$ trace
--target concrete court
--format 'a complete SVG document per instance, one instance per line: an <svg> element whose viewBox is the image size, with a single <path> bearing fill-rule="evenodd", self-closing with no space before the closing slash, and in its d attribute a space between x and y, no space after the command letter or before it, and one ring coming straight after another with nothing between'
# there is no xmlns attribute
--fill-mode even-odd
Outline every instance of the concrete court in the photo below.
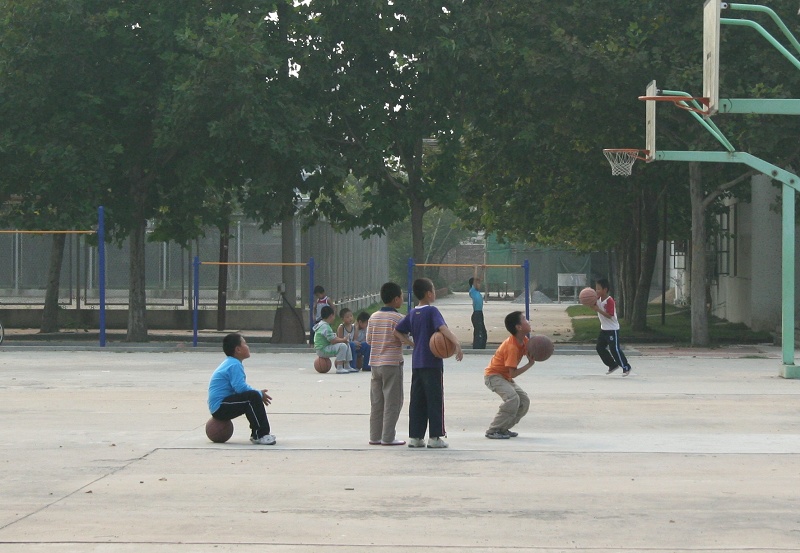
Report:
<svg viewBox="0 0 800 553"><path fill-rule="evenodd" d="M237 419L234 437L226 444L211 444L204 435L206 387L209 375L222 358L221 352L52 351L44 347L12 347L0 350L0 467L0 552L378 552L399 551L534 552L577 551L800 551L800 381L779 379L779 349L766 347L684 352L667 348L630 348L633 376L605 375L593 351L583 356L565 346L517 380L532 396L531 412L518 426L519 438L494 442L483 437L499 400L483 386L482 372L492 352L470 352L462 362L446 361L445 379L449 450L367 446L369 373L320 375L312 370L313 353L271 353L268 346L256 346L246 365L251 384L269 388L275 401L269 411L277 446L251 446L245 419ZM397 436L406 438L407 411L404 407ZM406 370L406 398L411 376Z"/></svg>

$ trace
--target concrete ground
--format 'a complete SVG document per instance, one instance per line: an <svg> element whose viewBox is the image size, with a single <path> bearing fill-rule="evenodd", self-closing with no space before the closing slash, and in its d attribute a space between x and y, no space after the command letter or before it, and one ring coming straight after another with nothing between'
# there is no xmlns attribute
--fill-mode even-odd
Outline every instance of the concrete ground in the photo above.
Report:
<svg viewBox="0 0 800 553"><path fill-rule="evenodd" d="M269 412L277 446L251 446L246 420L237 418L234 436L227 444L211 444L204 435L206 386L211 372L222 359L222 352L161 347L160 351L109 348L105 351L66 351L41 345L16 346L12 341L0 348L0 448L0 552L304 552L463 551L471 552L642 551L799 551L800 381L779 379L780 350L770 346L698 350L629 346L632 376L606 375L592 348L558 345L555 355L517 379L532 398L532 409L516 428L519 438L489 441L483 435L500 402L483 384L482 372L493 350L469 352L462 362L446 361L445 386L449 450L368 446L369 374L316 374L311 352L279 353L268 345L256 345L246 367L251 384L268 388L274 400ZM407 437L407 403L398 424L398 438ZM452 327L459 315L441 305ZM407 398L411 372L405 372Z"/></svg>

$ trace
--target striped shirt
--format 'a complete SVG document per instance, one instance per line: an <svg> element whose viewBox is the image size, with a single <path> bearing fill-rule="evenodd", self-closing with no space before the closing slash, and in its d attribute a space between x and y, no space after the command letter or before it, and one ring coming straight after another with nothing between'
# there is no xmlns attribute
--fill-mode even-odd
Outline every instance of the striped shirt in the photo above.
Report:
<svg viewBox="0 0 800 553"><path fill-rule="evenodd" d="M403 363L402 344L398 338L394 336L393 332L398 323L405 317L393 308L385 307L371 315L368 323L366 341L371 345L370 366L399 365Z"/></svg>

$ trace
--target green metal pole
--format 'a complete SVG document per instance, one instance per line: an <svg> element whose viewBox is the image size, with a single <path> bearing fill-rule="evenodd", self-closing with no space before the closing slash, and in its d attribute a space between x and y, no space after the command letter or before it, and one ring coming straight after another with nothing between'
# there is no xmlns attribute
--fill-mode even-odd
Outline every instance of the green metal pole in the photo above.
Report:
<svg viewBox="0 0 800 553"><path fill-rule="evenodd" d="M783 184L782 207L782 320L781 337L783 362L780 375L785 378L800 378L800 367L794 364L795 336L795 196L800 184L798 176L791 173L748 153L736 152L678 151L665 151L661 150L656 153L656 160L673 161L689 161L744 164L778 181Z"/></svg>
<svg viewBox="0 0 800 553"><path fill-rule="evenodd" d="M795 196L795 190L787 184L783 184L782 208L783 216L782 245L782 352L783 364L781 376L785 378L800 378L800 368L794 363L795 331Z"/></svg>

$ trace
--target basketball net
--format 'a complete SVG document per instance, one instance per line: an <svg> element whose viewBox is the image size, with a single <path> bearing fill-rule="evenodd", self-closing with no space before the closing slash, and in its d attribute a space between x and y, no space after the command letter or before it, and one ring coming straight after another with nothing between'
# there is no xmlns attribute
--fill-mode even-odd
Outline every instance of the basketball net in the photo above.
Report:
<svg viewBox="0 0 800 553"><path fill-rule="evenodd" d="M603 153L610 163L612 171L612 175L617 176L630 176L632 172L632 168L636 160L640 158L639 150L635 149L604 149Z"/></svg>

